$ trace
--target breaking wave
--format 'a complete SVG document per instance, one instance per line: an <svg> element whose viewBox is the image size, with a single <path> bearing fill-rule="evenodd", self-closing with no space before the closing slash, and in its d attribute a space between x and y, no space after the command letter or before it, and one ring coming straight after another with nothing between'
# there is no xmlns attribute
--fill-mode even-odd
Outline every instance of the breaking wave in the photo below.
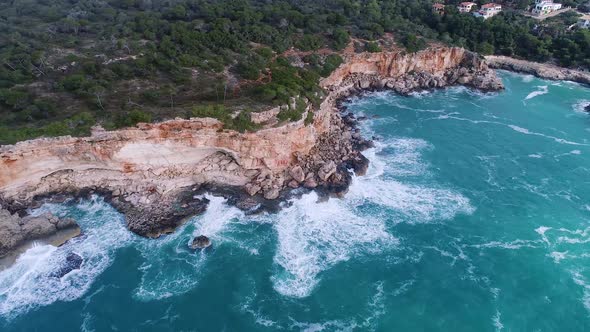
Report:
<svg viewBox="0 0 590 332"><path fill-rule="evenodd" d="M123 222L123 217L100 198L94 196L89 200L85 200L73 207L63 205L47 204L33 213L41 213L48 210L60 216L66 216L75 218L83 231L83 235L71 240L59 248L50 245L34 246L21 255L11 267L0 272L0 315L10 319L41 306L47 305L57 301L71 301L79 298L86 293L96 279L112 262L115 250L128 245L135 236L128 232ZM53 276L57 270L63 265L69 253L74 253L84 258L80 269L71 272L60 278Z"/></svg>
<svg viewBox="0 0 590 332"><path fill-rule="evenodd" d="M549 89L547 85L543 86L538 86L539 89L530 93L525 97L525 101L528 100L535 98L535 97L543 95L548 93L549 91Z"/></svg>
<svg viewBox="0 0 590 332"><path fill-rule="evenodd" d="M278 245L274 260L280 269L272 277L275 289L283 295L294 297L307 297L319 283L321 273L341 262L367 254L375 254L396 248L399 242L388 230L388 219L381 217L384 211L396 217L392 223L406 222L411 223L450 219L459 213L471 214L474 210L468 198L453 190L442 188L434 183L430 186L407 184L397 178L407 176L428 176L427 165L421 158L421 151L432 147L424 140L405 138L393 138L376 144L375 148L369 149L365 153L370 162L367 174L362 177L355 177L347 195L342 199L331 199L325 202L318 202L318 196L314 193L307 194L300 199L292 201L290 206L281 211L273 222L278 236ZM377 206L378 213L364 213L358 208L369 205Z"/></svg>
<svg viewBox="0 0 590 332"><path fill-rule="evenodd" d="M142 275L141 281L134 295L137 299L146 301L165 298L184 293L192 289L198 284L201 274L210 255L210 249L194 251L189 248L189 244L195 236L204 235L210 238L214 246L219 246L228 241L223 234L229 224L238 218L243 217L243 212L236 208L228 206L224 198L208 195L204 195L210 202L204 214L192 218L182 227L171 234L160 239L141 239L137 245L144 259L144 263L140 268Z"/></svg>

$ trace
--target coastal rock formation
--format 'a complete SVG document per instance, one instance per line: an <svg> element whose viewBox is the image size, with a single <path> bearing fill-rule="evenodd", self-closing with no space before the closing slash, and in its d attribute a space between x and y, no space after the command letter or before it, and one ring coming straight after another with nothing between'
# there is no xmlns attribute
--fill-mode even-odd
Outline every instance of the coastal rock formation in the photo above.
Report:
<svg viewBox="0 0 590 332"><path fill-rule="evenodd" d="M254 133L241 133L223 129L222 123L210 118L176 119L154 124L140 124L135 127L112 131L94 128L91 136L81 138L67 137L35 139L0 148L0 202L14 210L23 211L43 198L56 193L68 193L74 196L91 193L101 194L118 210L125 213L129 229L140 235L154 237L171 231L189 216L202 212L208 203L197 194L204 191L224 192L236 206L248 210L286 196L290 190L301 187L339 196L345 193L352 179L349 169L361 176L367 170L368 161L360 152L372 144L361 136L353 115L339 113L339 100L367 89L392 89L404 95L414 90L437 88L460 84L487 91L502 89L502 83L481 57L464 49L439 47L412 54L401 52L361 53L347 56L344 63L320 83L327 95L318 107L308 104L301 120L280 125L275 120L278 108L259 114L255 120L266 125ZM313 122L306 125L304 120L309 112L313 112Z"/></svg>
<svg viewBox="0 0 590 332"><path fill-rule="evenodd" d="M416 90L444 87L459 84L472 87L484 91L496 91L503 88L502 82L487 65L485 60L477 54L461 48L431 48L426 51L410 54L402 52L363 53L352 56L329 77L323 80L321 84L324 88L334 91L345 89L381 89L388 88L402 94L407 94Z"/></svg>
<svg viewBox="0 0 590 332"><path fill-rule="evenodd" d="M523 73L531 74L541 78L553 80L566 80L586 84L590 84L590 72L565 68L549 64L516 59L504 56L486 56L486 60L491 68L502 69Z"/></svg>
<svg viewBox="0 0 590 332"><path fill-rule="evenodd" d="M211 246L211 242L209 238L203 235L200 235L196 237L192 240L191 247L193 249L203 249L208 247Z"/></svg>
<svg viewBox="0 0 590 332"><path fill-rule="evenodd" d="M74 220L67 218L58 218L50 214L45 214L38 216L26 216L21 218L16 214L11 214L8 210L0 209L0 257L4 256L27 241L44 238L54 234L62 230L77 230L76 234L80 234L80 229Z"/></svg>

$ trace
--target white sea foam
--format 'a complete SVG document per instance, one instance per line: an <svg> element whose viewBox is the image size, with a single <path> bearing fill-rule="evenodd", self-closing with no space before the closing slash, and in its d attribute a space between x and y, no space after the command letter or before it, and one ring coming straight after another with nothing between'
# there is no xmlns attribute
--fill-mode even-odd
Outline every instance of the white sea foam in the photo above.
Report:
<svg viewBox="0 0 590 332"><path fill-rule="evenodd" d="M568 253L567 251L565 252L560 252L554 251L549 254L549 257L553 258L554 262L556 263L560 263L560 261L566 258Z"/></svg>
<svg viewBox="0 0 590 332"><path fill-rule="evenodd" d="M572 276L573 280L575 283L583 288L583 293L582 302L586 310L590 312L590 286L580 271L571 271Z"/></svg>
<svg viewBox="0 0 590 332"><path fill-rule="evenodd" d="M529 83L533 81L535 77L536 76L530 75L523 75L522 77L522 81L526 83Z"/></svg>
<svg viewBox="0 0 590 332"><path fill-rule="evenodd" d="M537 248L538 241L531 241L518 239L510 242L492 241L486 243L480 244L468 245L471 247L482 249L483 248L497 248L513 250L517 250L523 248Z"/></svg>
<svg viewBox="0 0 590 332"><path fill-rule="evenodd" d="M539 89L530 93L526 96L525 100L529 100L538 96L546 94L549 92L549 89L547 85L543 86L537 86Z"/></svg>
<svg viewBox="0 0 590 332"><path fill-rule="evenodd" d="M0 272L0 315L10 319L18 315L40 306L48 305L56 301L71 301L79 298L88 291L96 277L102 273L111 263L115 250L130 243L133 236L125 227L121 215L99 198L94 197L89 201L84 201L76 206L77 214L77 220L85 235L72 240L58 248L48 245L33 247L22 254L13 266ZM65 261L67 255L73 252L83 257L83 262L79 270L75 270L60 278L51 276ZM68 212L68 208L58 205L46 205L35 213L51 210L58 215L64 215Z"/></svg>
<svg viewBox="0 0 590 332"><path fill-rule="evenodd" d="M541 226L536 229L535 228L535 232L541 235L542 239L545 243L550 244L550 243L546 235L546 233L547 231L552 229L551 227Z"/></svg>
<svg viewBox="0 0 590 332"><path fill-rule="evenodd" d="M497 310L495 314L492 318L493 324L496 330L497 331L501 331L504 327L504 326L501 321L501 313L498 311Z"/></svg>
<svg viewBox="0 0 590 332"><path fill-rule="evenodd" d="M389 174L395 176L408 176L423 175L426 171L427 166L422 160L422 152L433 147L425 141L420 139L406 138L395 138L382 142L375 142L377 148L367 152L369 158L374 161L377 168L379 168L379 176L385 171ZM375 154L382 152L384 149L387 153L387 157L380 155L379 158Z"/></svg>
<svg viewBox="0 0 590 332"><path fill-rule="evenodd" d="M231 222L244 215L238 208L228 206L224 198L208 195L204 195L210 202L204 214L192 218L189 222L172 234L158 239L142 239L136 243L145 259L144 263L140 268L142 275L141 281L134 295L138 300L155 300L169 297L184 293L192 289L198 284L200 275L209 256L208 250L194 252L187 247L195 236L204 235L210 238L214 246L218 246L227 241L224 237L223 232ZM190 227L194 227L192 233Z"/></svg>
<svg viewBox="0 0 590 332"><path fill-rule="evenodd" d="M303 297L308 296L319 281L318 274L338 263L357 255L369 252L377 253L396 244L397 240L387 232L384 221L368 216L360 216L343 200L332 199L326 202L318 203L318 196L314 193L304 195L301 199L292 201L292 205L279 213L274 222L278 237L278 246L274 261L283 269L272 277L275 289L281 294L294 297Z"/></svg>
<svg viewBox="0 0 590 332"><path fill-rule="evenodd" d="M579 143L575 142L549 135L541 134L543 133L532 132L529 130L525 128L514 125L507 125L508 127L517 132L519 132L528 135L532 135L539 136L551 139L558 143L563 144L574 145L583 146L587 146L588 144Z"/></svg>
<svg viewBox="0 0 590 332"><path fill-rule="evenodd" d="M528 157L532 158L539 159L543 158L543 155L539 153L535 154L529 154Z"/></svg>
<svg viewBox="0 0 590 332"><path fill-rule="evenodd" d="M583 100L579 100L574 104L572 106L573 110L579 113L586 114L587 114L586 110L585 110L588 105L590 105L590 100L585 99Z"/></svg>
<svg viewBox="0 0 590 332"><path fill-rule="evenodd" d="M318 203L318 196L314 193L307 194L279 213L274 223L278 236L278 246L274 261L281 268L272 278L275 289L283 295L295 297L307 297L319 282L319 274L342 261L368 253L379 253L390 248L395 248L398 242L388 231L384 220L375 213L368 215L360 213L356 207L366 204L376 204L381 209L394 210L402 219L393 221L413 223L449 219L460 213L471 214L474 210L467 198L452 190L430 186L423 186L404 183L391 178L392 173L401 169L424 170L418 151L429 145L425 141L401 138L379 142L376 148L367 151L366 156L371 161L367 174L362 177L355 177L348 193L344 199L332 199L326 202ZM382 153L388 149L405 154L409 157L407 161L396 160L395 153ZM417 175L420 173L415 171L409 174Z"/></svg>

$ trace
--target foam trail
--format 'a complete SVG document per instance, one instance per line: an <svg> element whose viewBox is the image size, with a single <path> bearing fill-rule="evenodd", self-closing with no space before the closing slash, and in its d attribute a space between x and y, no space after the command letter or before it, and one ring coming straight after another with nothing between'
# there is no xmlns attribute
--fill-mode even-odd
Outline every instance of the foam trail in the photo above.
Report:
<svg viewBox="0 0 590 332"><path fill-rule="evenodd" d="M525 128L514 125L507 125L508 127L517 132L528 135L531 135L543 137L551 139L558 143L563 144L572 145L583 146L587 146L588 144L579 143L552 136L543 134L542 133L532 132Z"/></svg>
<svg viewBox="0 0 590 332"><path fill-rule="evenodd" d="M547 94L549 91L548 86L538 86L539 90L530 93L526 96L525 100L529 100L541 95Z"/></svg>
<svg viewBox="0 0 590 332"><path fill-rule="evenodd" d="M134 236L125 228L122 216L100 198L94 196L91 200L82 202L74 207L68 207L61 205L47 204L40 209L32 212L36 214L49 210L60 216L68 216L76 218L83 231L84 235L70 241L58 248L49 245L37 246L29 249L19 257L13 266L0 272L0 314L6 318L11 319L38 307L48 305L57 301L71 301L79 298L85 294L99 275L111 264L114 253L117 249L127 245ZM83 262L79 270L74 270L61 278L57 278L51 275L64 263L68 253L75 253L83 257Z"/></svg>

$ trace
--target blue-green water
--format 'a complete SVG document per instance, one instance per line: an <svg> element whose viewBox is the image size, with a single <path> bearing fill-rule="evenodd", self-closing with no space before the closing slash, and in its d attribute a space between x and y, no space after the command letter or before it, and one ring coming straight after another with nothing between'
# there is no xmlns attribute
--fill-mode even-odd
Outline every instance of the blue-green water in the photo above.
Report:
<svg viewBox="0 0 590 332"><path fill-rule="evenodd" d="M122 217L98 198L72 206L47 206L43 208L77 218L86 235L58 249L42 245L27 251L12 268L0 272L0 325L2 331L277 331L590 331L590 116L582 112L582 105L590 100L590 90L572 83L543 81L527 76L501 73L508 90L503 93L484 95L460 87L407 97L381 92L353 100L350 109L370 119L362 123L363 134L378 137L377 147L365 152L371 163L368 175L355 179L347 197L318 203L316 194L306 194L276 215L247 217L213 196L207 213L192 220L174 234L158 240L141 239L125 230ZM72 250L85 258L82 268L59 279L47 277ZM191 252L186 245L195 234L206 234L213 239L214 249L198 253Z"/></svg>

